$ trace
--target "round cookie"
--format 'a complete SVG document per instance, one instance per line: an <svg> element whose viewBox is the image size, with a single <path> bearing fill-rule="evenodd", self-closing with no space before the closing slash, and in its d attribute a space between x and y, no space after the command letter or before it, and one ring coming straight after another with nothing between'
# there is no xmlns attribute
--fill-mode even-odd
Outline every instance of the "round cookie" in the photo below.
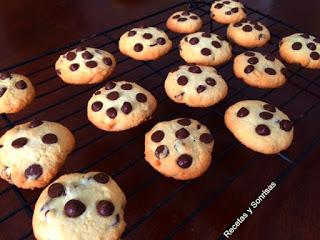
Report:
<svg viewBox="0 0 320 240"><path fill-rule="evenodd" d="M286 83L286 79L285 72L286 74L286 69L283 63L276 58L270 55L264 55L258 52L249 51L239 55L235 57L233 67L234 72L236 77L243 80L246 83L251 86L261 88L277 88L281 86Z"/></svg>
<svg viewBox="0 0 320 240"><path fill-rule="evenodd" d="M58 123L39 120L35 119L30 122L18 125L6 132L0 139L0 177L8 182L21 188L28 189L40 188L45 186L50 182L60 169L68 155L73 150L75 143L74 135L65 127Z"/></svg>
<svg viewBox="0 0 320 240"><path fill-rule="evenodd" d="M118 240L124 231L126 224L124 220L124 208L126 204L126 197L116 182L106 174L101 172L90 172L85 174L78 173L63 175L42 191L42 192L36 203L33 216L32 222L34 234L37 240L46 240L50 239L65 240L73 239L74 240Z"/></svg>
<svg viewBox="0 0 320 240"><path fill-rule="evenodd" d="M196 14L189 11L180 11L171 15L168 19L166 23L167 28L172 31L178 33L190 33L197 32L202 26L202 21L200 17Z"/></svg>
<svg viewBox="0 0 320 240"><path fill-rule="evenodd" d="M165 176L174 178L180 180L186 180L196 178L202 175L208 168L212 160L212 153L214 142L214 140L207 127L192 119L186 118L180 118L174 120L157 123L145 136L145 159L153 168Z"/></svg>
<svg viewBox="0 0 320 240"><path fill-rule="evenodd" d="M63 81L69 84L93 84L98 83L103 81L113 72L116 65L116 61L113 55L106 51L98 49L88 47L84 47L78 46L77 48L70 51L60 56L55 65L56 72Z"/></svg>
<svg viewBox="0 0 320 240"><path fill-rule="evenodd" d="M217 22L223 24L227 24L234 23L238 22L243 19L246 18L246 11L244 7L239 1L233 0L215 0L211 6L211 18Z"/></svg>
<svg viewBox="0 0 320 240"><path fill-rule="evenodd" d="M121 131L135 127L151 117L157 106L157 101L151 93L134 82L120 81L115 82L108 82L105 86L94 93L88 103L87 110L88 119L98 128L107 131Z"/></svg>
<svg viewBox="0 0 320 240"><path fill-rule="evenodd" d="M120 38L119 43L119 48L122 53L134 59L144 61L153 60L157 59L166 54L167 54L172 47L172 43L165 32L155 27L141 27L137 28L134 28L129 31L124 33Z"/></svg>
<svg viewBox="0 0 320 240"><path fill-rule="evenodd" d="M226 125L238 140L247 147L255 151L266 154L275 154L286 149L291 145L293 138L293 124L290 120L287 115L272 105L262 101L254 100L243 100L229 107L225 113L224 119Z"/></svg>
<svg viewBox="0 0 320 240"><path fill-rule="evenodd" d="M270 33L268 29L260 22L253 21L246 19L244 19L239 22L235 23L229 25L227 29L227 35L230 40L239 45L246 48L250 48L261 47L265 45L270 39Z"/></svg>
<svg viewBox="0 0 320 240"><path fill-rule="evenodd" d="M183 65L170 71L165 81L164 87L166 92L170 99L178 103L184 103L191 107L208 107L213 105L217 103L223 99L227 94L228 90L228 86L224 80L217 72L215 68L207 66L193 65Z"/></svg>
<svg viewBox="0 0 320 240"><path fill-rule="evenodd" d="M228 61L232 56L232 50L231 45L220 36L215 34L204 32L197 32L188 35L182 39L181 39L179 47L180 52L180 56L188 63L193 63L203 65L207 65L214 66L222 64Z"/></svg>
<svg viewBox="0 0 320 240"><path fill-rule="evenodd" d="M303 33L296 33L281 39L279 49L280 55L285 61L291 64L298 64L304 67L312 69L320 69L320 39L318 36L317 38L311 35Z"/></svg>
<svg viewBox="0 0 320 240"><path fill-rule="evenodd" d="M22 75L11 73L6 72L2 72L0 75L0 114L5 113L15 113L20 111L24 108L31 103L35 96L35 90L30 80L26 77Z"/></svg>

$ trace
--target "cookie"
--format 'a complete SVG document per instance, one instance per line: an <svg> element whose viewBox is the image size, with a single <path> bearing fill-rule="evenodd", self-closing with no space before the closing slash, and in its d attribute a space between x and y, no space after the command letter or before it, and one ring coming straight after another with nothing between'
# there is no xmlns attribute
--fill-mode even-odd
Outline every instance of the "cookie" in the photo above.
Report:
<svg viewBox="0 0 320 240"><path fill-rule="evenodd" d="M124 210L126 203L126 197L116 182L105 173L99 172L91 172L84 174L78 173L63 175L43 190L36 203L32 220L33 230L36 239L41 240L57 239L58 240L68 240L72 239L77 240L99 239L108 240L118 240L125 229L126 224L124 220Z"/></svg>
<svg viewBox="0 0 320 240"><path fill-rule="evenodd" d="M215 34L204 32L197 32L188 35L182 39L181 39L179 47L180 52L180 56L188 63L193 63L203 65L217 66L226 62L232 57L232 50L231 45L220 36Z"/></svg>
<svg viewBox="0 0 320 240"><path fill-rule="evenodd" d="M249 51L239 55L235 57L233 67L234 72L236 77L243 80L246 83L251 86L261 88L277 88L285 84L286 80L286 69L283 63L276 58L270 55L264 55L258 52Z"/></svg>
<svg viewBox="0 0 320 240"><path fill-rule="evenodd" d="M214 142L213 137L207 127L192 119L186 118L180 118L174 120L157 123L145 136L145 159L153 168L165 176L174 178L180 180L184 180L196 178L202 175L208 168L212 160L212 153Z"/></svg>
<svg viewBox="0 0 320 240"><path fill-rule="evenodd" d="M224 119L226 125L238 140L247 147L257 152L268 154L275 154L286 149L291 145L293 138L293 124L287 115L271 104L262 101L254 100L243 100L229 107L225 113Z"/></svg>
<svg viewBox="0 0 320 240"><path fill-rule="evenodd" d="M253 21L246 19L244 19L239 22L235 23L229 25L227 29L227 37L232 41L240 46L247 48L251 48L260 47L264 46L270 39L270 33L268 29L260 22Z"/></svg>
<svg viewBox="0 0 320 240"><path fill-rule="evenodd" d="M291 64L298 64L306 68L315 69L320 69L320 38L304 33L296 33L281 39L279 49L280 55L285 61Z"/></svg>
<svg viewBox="0 0 320 240"><path fill-rule="evenodd" d="M246 18L246 11L243 5L239 2L235 0L215 0L211 6L211 18L215 21L222 24L227 24L234 23L238 22L243 19Z"/></svg>
<svg viewBox="0 0 320 240"><path fill-rule="evenodd" d="M228 87L226 83L222 77L218 74L215 68L207 66L193 65L183 65L170 71L165 81L164 87L166 92L170 99L178 103L183 103L191 107L208 107L213 105L217 103L226 97L228 91Z"/></svg>
<svg viewBox="0 0 320 240"><path fill-rule="evenodd" d="M28 78L23 75L5 72L1 72L0 75L0 114L5 113L15 113L20 111L31 103L35 96L35 90L31 82Z"/></svg>
<svg viewBox="0 0 320 240"><path fill-rule="evenodd" d="M0 177L10 183L15 185L20 188L29 189L40 188L45 186L51 181L65 161L68 155L73 149L75 144L75 140L72 133L64 126L58 123L35 119L30 122L18 125L6 132L0 139Z"/></svg>
<svg viewBox="0 0 320 240"><path fill-rule="evenodd" d="M98 83L103 81L113 72L116 65L116 61L113 55L106 51L98 49L87 47L82 47L80 46L60 56L55 65L55 68L58 75L63 81L69 84L93 84Z"/></svg>
<svg viewBox="0 0 320 240"><path fill-rule="evenodd" d="M121 131L135 127L151 117L157 106L157 102L155 98L151 93L134 82L119 81L117 82L108 82L105 86L94 93L88 103L87 110L88 119L98 128L107 131Z"/></svg>
<svg viewBox="0 0 320 240"><path fill-rule="evenodd" d="M134 59L144 61L153 60L157 59L166 54L167 54L172 47L172 43L165 32L155 27L141 27L137 28L134 28L129 31L124 33L120 38L119 43L119 48L122 53Z"/></svg>
<svg viewBox="0 0 320 240"><path fill-rule="evenodd" d="M173 32L180 33L193 33L198 31L202 26L202 21L200 17L196 14L189 11L178 11L170 16L167 21L166 24L167 28Z"/></svg>

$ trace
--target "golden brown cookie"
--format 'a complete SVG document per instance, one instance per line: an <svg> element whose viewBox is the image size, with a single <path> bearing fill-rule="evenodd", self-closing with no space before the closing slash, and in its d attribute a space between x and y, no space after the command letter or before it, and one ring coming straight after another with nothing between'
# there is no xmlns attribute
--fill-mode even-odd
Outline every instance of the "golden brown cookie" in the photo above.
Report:
<svg viewBox="0 0 320 240"><path fill-rule="evenodd" d="M246 18L246 11L244 7L239 1L233 0L216 0L212 3L211 10L211 18L217 22L223 24L227 24L234 23L238 22L243 19Z"/></svg>

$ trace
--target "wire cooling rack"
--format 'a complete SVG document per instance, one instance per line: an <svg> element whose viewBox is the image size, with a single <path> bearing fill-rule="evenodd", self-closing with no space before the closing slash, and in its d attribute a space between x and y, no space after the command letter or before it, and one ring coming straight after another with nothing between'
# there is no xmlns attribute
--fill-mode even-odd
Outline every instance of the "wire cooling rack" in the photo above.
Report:
<svg viewBox="0 0 320 240"><path fill-rule="evenodd" d="M228 97L220 103L207 109L194 109L174 103L167 98L163 88L164 79L171 68L183 64L177 50L178 43L183 36L167 31L174 44L174 48L167 55L156 61L148 62L139 62L119 54L117 42L122 33L133 27L141 25L148 26L152 25L166 30L165 21L173 12L189 7L194 12L201 16L204 22L203 31L209 31L225 36L227 27L211 21L209 16L210 4L203 2L185 1L149 15L93 35L63 47L42 54L2 70L23 73L32 79L37 91L37 97L30 107L19 113L12 115L1 114L0 129L1 133L12 127L35 117L60 122L72 130L77 140L77 145L60 172L60 175L71 172L104 171L109 173L119 184L126 194L128 201L125 216L127 227L121 239L224 239L223 233L262 189L272 181L281 183L301 161L308 159L311 153L320 147L320 129L309 127L313 119L320 117L319 72L303 69L297 66L288 66L288 83L280 89L264 90L251 88L233 76L232 61L218 68L230 86ZM109 80L117 80L124 79L137 82L149 90L157 97L159 106L152 120L136 128L118 133L109 133L98 130L87 121L86 114L86 104L92 93L103 85L77 86L66 85L59 79L54 70L54 63L59 55L78 45L89 46L108 50L114 54L117 60L116 70ZM177 181L163 177L149 166L144 160L144 134L157 122L183 116L194 118L208 126L213 133L215 140L212 166L201 178L189 181ZM295 123L295 140L292 146L286 151L273 156L267 156L255 153L241 145L229 132L223 124L223 116L225 109L233 103L242 99L261 99L274 104L287 113ZM19 189L0 180L0 239L34 239L32 232L31 222L34 204L41 190L30 191ZM260 21L268 27L273 35L271 41L258 51L272 54L278 58L278 43L282 37L301 30L247 6L248 18ZM233 55L241 53L246 49L233 45ZM249 178L252 174L254 181Z"/></svg>

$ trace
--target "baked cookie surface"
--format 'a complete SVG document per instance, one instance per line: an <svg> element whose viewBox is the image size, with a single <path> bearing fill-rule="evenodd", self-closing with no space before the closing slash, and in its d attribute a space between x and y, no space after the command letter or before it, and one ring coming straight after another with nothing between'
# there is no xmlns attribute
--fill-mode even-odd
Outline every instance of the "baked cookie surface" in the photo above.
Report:
<svg viewBox="0 0 320 240"><path fill-rule="evenodd" d="M57 239L62 240L103 240L118 240L125 229L126 224L124 220L124 208L126 204L126 197L115 181L106 174L101 172L90 172L85 174L78 173L63 175L43 190L35 206L32 224L35 237L39 240Z"/></svg>
<svg viewBox="0 0 320 240"><path fill-rule="evenodd" d="M261 88L276 88L282 86L286 81L286 69L284 65L281 61L274 57L270 55L264 55L258 52L249 51L239 55L235 57L233 67L234 72L236 77L243 80L246 83L251 86Z"/></svg>
<svg viewBox="0 0 320 240"><path fill-rule="evenodd" d="M287 62L291 64L298 64L304 67L312 69L320 69L320 37L315 37L311 35L303 33L296 33L282 39L280 42L279 51L281 57Z"/></svg>
<svg viewBox="0 0 320 240"><path fill-rule="evenodd" d="M134 82L120 81L116 82L108 82L105 86L94 93L88 103L87 112L88 119L98 128L107 131L120 131L132 128L137 126L151 117L157 106L157 101L151 93Z"/></svg>
<svg viewBox="0 0 320 240"><path fill-rule="evenodd" d="M119 48L122 53L134 59L143 61L154 60L159 58L164 55L168 53L172 46L172 43L165 32L155 27L141 27L137 28L134 28L129 31L125 32L120 38L119 43Z"/></svg>
<svg viewBox="0 0 320 240"><path fill-rule="evenodd" d="M145 135L145 159L153 168L165 176L174 178L180 180L192 179L200 176L207 170L211 163L214 140L207 127L192 119L186 118L182 118L158 123Z"/></svg>
<svg viewBox="0 0 320 240"><path fill-rule="evenodd" d="M84 47L80 46L60 56L56 62L55 67L57 73L60 78L65 82L69 84L93 84L101 82L105 80L114 70L116 63L114 56L110 53L106 51L88 47Z"/></svg>
<svg viewBox="0 0 320 240"><path fill-rule="evenodd" d="M293 124L287 115L271 104L262 101L254 100L245 100L236 103L228 108L224 115L225 124L238 140L247 147L255 151L266 154L275 154L286 149L291 145L293 138Z"/></svg>
<svg viewBox="0 0 320 240"><path fill-rule="evenodd" d="M243 19L246 18L246 11L244 7L239 1L233 0L216 0L212 3L211 8L211 18L215 21L222 24L227 24L234 23L238 22Z"/></svg>
<svg viewBox="0 0 320 240"><path fill-rule="evenodd" d="M33 121L18 125L6 132L0 139L0 174L1 178L21 188L28 189L40 188L46 186L58 172L68 155L73 149L75 144L75 140L71 132L65 127L58 123L38 120L34 119Z"/></svg>
<svg viewBox="0 0 320 240"><path fill-rule="evenodd" d="M183 65L169 72L164 84L165 90L170 99L178 103L184 103L189 106L194 107L208 107L213 105L217 103L223 99L227 94L228 90L228 86L224 80L217 72L215 68L207 66L193 65Z"/></svg>
<svg viewBox="0 0 320 240"><path fill-rule="evenodd" d="M176 12L169 17L166 23L167 28L172 31L174 32L181 33L190 33L197 32L202 26L202 21L200 17L198 15L187 10L188 11L180 11Z"/></svg>
<svg viewBox="0 0 320 240"><path fill-rule="evenodd" d="M20 111L31 103L35 96L35 90L31 82L28 78L23 75L5 72L1 72L0 75L0 113L15 113Z"/></svg>
<svg viewBox="0 0 320 240"><path fill-rule="evenodd" d="M227 32L228 39L241 46L247 48L261 47L265 45L270 39L270 33L269 31L261 22L253 21L246 19L244 19L239 22L228 25Z"/></svg>
<svg viewBox="0 0 320 240"><path fill-rule="evenodd" d="M192 63L196 64L214 66L220 65L226 62L231 59L232 55L232 50L231 45L220 36L212 33L202 32L197 32L188 35L181 39L179 47L180 56L188 63Z"/></svg>

